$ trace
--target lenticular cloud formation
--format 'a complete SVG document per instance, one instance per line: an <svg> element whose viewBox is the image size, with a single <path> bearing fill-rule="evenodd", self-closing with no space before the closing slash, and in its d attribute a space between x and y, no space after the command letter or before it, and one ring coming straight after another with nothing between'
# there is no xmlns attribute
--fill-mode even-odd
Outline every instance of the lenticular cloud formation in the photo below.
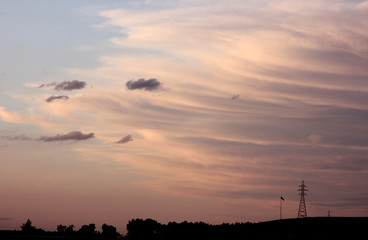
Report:
<svg viewBox="0 0 368 240"><path fill-rule="evenodd" d="M41 141L47 142L58 141L74 140L77 141L86 140L92 138L94 138L94 133L92 133L84 134L79 131L75 131L65 134L57 134L56 136L50 137L45 137L47 136L41 137L38 139Z"/></svg>
<svg viewBox="0 0 368 240"><path fill-rule="evenodd" d="M152 79L154 78L146 80L144 79L139 79L135 81L131 80L125 83L128 89L129 90L134 90L139 89L149 91L157 90L161 87L161 83L156 79Z"/></svg>
<svg viewBox="0 0 368 240"><path fill-rule="evenodd" d="M47 102L53 102L55 100L67 100L70 98L67 96L63 95L61 96L52 96L46 99Z"/></svg>
<svg viewBox="0 0 368 240"><path fill-rule="evenodd" d="M119 144L123 144L129 142L129 141L133 141L133 139L131 135L128 135L124 137L123 138L116 142L115 143Z"/></svg>

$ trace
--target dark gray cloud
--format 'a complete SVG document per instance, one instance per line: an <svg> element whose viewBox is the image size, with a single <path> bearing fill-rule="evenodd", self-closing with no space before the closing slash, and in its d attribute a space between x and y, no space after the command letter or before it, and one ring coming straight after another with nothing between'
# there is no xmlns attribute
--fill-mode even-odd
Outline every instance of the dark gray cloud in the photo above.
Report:
<svg viewBox="0 0 368 240"><path fill-rule="evenodd" d="M56 85L55 88L55 90L68 90L81 89L85 87L86 83L82 81L74 80L72 81L65 81Z"/></svg>
<svg viewBox="0 0 368 240"><path fill-rule="evenodd" d="M11 218L1 217L0 216L0 221L8 221L13 220Z"/></svg>
<svg viewBox="0 0 368 240"><path fill-rule="evenodd" d="M127 85L128 90L134 90L138 89L142 90L151 91L157 90L161 88L161 83L156 79L152 79L154 78L146 80L144 79L139 79L135 81L133 80L126 82L126 87Z"/></svg>
<svg viewBox="0 0 368 240"><path fill-rule="evenodd" d="M92 138L94 138L94 133L92 133L84 134L79 131L75 131L65 134L57 134L56 136L50 137L45 137L47 136L41 137L38 139L41 141L49 142L56 141L60 141L73 140L77 141L86 140Z"/></svg>
<svg viewBox="0 0 368 240"><path fill-rule="evenodd" d="M133 141L133 139L131 135L128 135L124 137L123 138L116 142L114 143L122 144L126 143L130 141Z"/></svg>
<svg viewBox="0 0 368 240"><path fill-rule="evenodd" d="M68 91L77 89L81 89L85 87L86 85L87 84L83 81L74 80L72 81L64 81L60 83L56 83L56 82L48 84L42 84L38 87L41 88L46 87L55 86L54 90L64 91Z"/></svg>
<svg viewBox="0 0 368 240"><path fill-rule="evenodd" d="M60 96L51 96L45 100L48 102L51 102L55 100L62 99L63 100L67 100L70 98L68 96L62 95Z"/></svg>

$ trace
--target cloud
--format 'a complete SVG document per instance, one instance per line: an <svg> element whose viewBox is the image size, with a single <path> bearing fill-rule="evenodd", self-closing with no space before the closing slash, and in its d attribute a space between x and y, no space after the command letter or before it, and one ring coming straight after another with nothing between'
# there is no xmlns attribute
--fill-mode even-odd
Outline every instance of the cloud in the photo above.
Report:
<svg viewBox="0 0 368 240"><path fill-rule="evenodd" d="M55 90L68 90L81 89L85 87L86 83L82 81L74 80L72 81L65 81L56 85L55 88Z"/></svg>
<svg viewBox="0 0 368 240"><path fill-rule="evenodd" d="M64 81L60 83L54 83L46 84L42 84L38 87L41 88L46 87L55 86L54 90L64 91L68 91L77 89L81 89L85 87L86 85L87 84L83 81L74 80L72 81Z"/></svg>
<svg viewBox="0 0 368 240"><path fill-rule="evenodd" d="M11 218L1 217L0 216L0 221L8 221L13 220Z"/></svg>
<svg viewBox="0 0 368 240"><path fill-rule="evenodd" d="M9 140L15 140L26 141L31 140L33 139L29 137L24 135L20 135L16 136L2 136L1 138Z"/></svg>
<svg viewBox="0 0 368 240"><path fill-rule="evenodd" d="M239 99L240 95L238 93L237 95L233 95L231 98L231 100L235 100Z"/></svg>
<svg viewBox="0 0 368 240"><path fill-rule="evenodd" d="M319 143L321 142L322 136L323 135L312 134L308 136L307 139L312 145L313 148L315 148L319 147Z"/></svg>
<svg viewBox="0 0 368 240"><path fill-rule="evenodd" d="M130 141L133 141L133 139L131 135L128 135L124 137L123 138L116 142L114 143L122 144L126 143Z"/></svg>
<svg viewBox="0 0 368 240"><path fill-rule="evenodd" d="M367 199L368 195L367 193L362 193L358 194L355 194L355 196L349 197L343 197L337 200L325 203L314 203L312 204L317 205L327 207L347 208L356 207L368 207L368 203Z"/></svg>
<svg viewBox="0 0 368 240"><path fill-rule="evenodd" d="M50 83L48 84L42 84L37 88L49 87L50 86L54 86L58 83Z"/></svg>
<svg viewBox="0 0 368 240"><path fill-rule="evenodd" d="M95 68L75 68L68 70L74 79L101 79L88 95L69 99L74 104L36 104L32 101L24 101L24 107L16 112L7 111L0 107L0 116L7 121L36 125L60 133L66 133L88 122L103 141L95 143L110 142L115 144L96 147L83 145L85 158L96 158L96 151L100 162L111 158L124 165L140 170L141 174L151 182L153 192L158 186L176 189L208 189L224 199L251 198L269 198L258 194L252 188L265 190L270 189L269 183L279 179L286 181L308 176L313 178L316 182L347 181L339 190L358 188L352 178L360 175L364 180L367 170L366 155L368 107L363 104L368 100L367 90L366 49L359 43L368 34L363 30L368 21L349 10L339 9L333 1L317 11L305 10L301 15L299 5L314 5L317 1L301 3L288 0L283 6L270 7L263 1L246 1L220 6L210 3L209 7L167 8L163 10L117 10L104 12L107 27L117 27L124 33L111 39L112 46L132 50L123 54L107 54L99 58L101 65ZM136 89L149 91L161 88L161 79L169 79L172 90L159 99L155 94L136 94ZM117 129L126 129L139 140L125 149L121 145L133 140L127 136L111 140ZM117 89L123 82L126 93L122 95ZM52 83L50 91L58 85L63 89L66 85ZM237 93L247 97L240 102ZM69 95L59 91L56 95ZM45 101L50 94L40 100ZM297 187L292 184L294 193ZM198 196L204 191L198 190ZM318 147L315 152L311 147ZM288 188L286 184L280 186Z"/></svg>
<svg viewBox="0 0 368 240"><path fill-rule="evenodd" d="M323 170L346 171L353 171L355 172L360 171L364 172L368 170L368 166L367 162L368 158L364 150L360 153L356 151L354 153L350 153L350 155L347 153L343 156L336 154L335 156L329 157L324 157L321 162L321 160L316 161L310 164L310 168L311 167L317 170Z"/></svg>
<svg viewBox="0 0 368 240"><path fill-rule="evenodd" d="M47 142L58 141L74 140L77 141L86 140L92 138L94 138L94 133L92 133L84 134L79 131L75 131L65 134L57 134L56 136L52 137L48 137L44 136L39 138L40 142L41 141Z"/></svg>
<svg viewBox="0 0 368 240"><path fill-rule="evenodd" d="M48 102L51 102L58 99L68 100L70 98L68 96L62 95L60 96L51 96L45 100Z"/></svg>
<svg viewBox="0 0 368 240"><path fill-rule="evenodd" d="M133 80L126 82L126 87L127 85L128 90L132 90L141 89L148 91L158 90L161 86L161 83L156 79L152 79L154 78L146 80L144 79L139 79L135 81Z"/></svg>

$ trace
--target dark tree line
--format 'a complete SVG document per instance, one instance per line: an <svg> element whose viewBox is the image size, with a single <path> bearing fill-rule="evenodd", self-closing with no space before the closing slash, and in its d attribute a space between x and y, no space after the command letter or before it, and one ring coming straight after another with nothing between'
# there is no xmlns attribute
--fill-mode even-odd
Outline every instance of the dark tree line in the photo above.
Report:
<svg viewBox="0 0 368 240"><path fill-rule="evenodd" d="M58 239L61 237L67 239L88 239L95 240L93 239L100 240L113 240L118 239L123 237L117 232L115 227L111 225L104 224L101 226L102 232L96 231L96 224L92 223L88 225L83 225L79 230L75 230L73 225L66 226L61 224L56 227L57 232L47 232L42 229L36 227L32 225L32 221L29 219L21 226L22 232L21 230L22 236L14 239L33 239L41 236L46 239Z"/></svg>
<svg viewBox="0 0 368 240"><path fill-rule="evenodd" d="M181 223L171 222L167 224L161 224L154 220L148 219L144 220L138 219L131 220L127 225L127 234L126 238L129 240L218 240L241 240L252 239L265 240L273 239L277 240L286 239L290 239L307 240L312 239L316 240L349 239L368 239L368 235L366 230L368 226L368 218L328 217L287 219L256 223L238 223L230 224L212 225L201 222L190 223L185 221Z"/></svg>
<svg viewBox="0 0 368 240"><path fill-rule="evenodd" d="M235 240L256 239L260 240L267 239L312 239L316 240L323 239L367 239L368 235L366 231L368 224L368 218L328 217L319 217L315 218L293 219L287 219L256 223L238 223L230 224L226 223L219 225L212 225L202 222L196 222L194 223L185 221L180 223L170 222L167 224L162 224L152 219L131 219L127 225L127 235L123 236L119 234L114 226L105 224L101 226L102 232L96 231L95 224L84 225L78 230L74 230L74 225L65 226L61 225L57 225L57 231L53 232L47 232L41 229L34 227L30 219L21 226L22 231L0 231L0 239L12 239L16 240L35 239L40 239L93 240L115 240L119 239L134 240L214 240Z"/></svg>
<svg viewBox="0 0 368 240"><path fill-rule="evenodd" d="M246 239L252 236L252 227L254 224L249 222L245 223L226 224L218 225L212 225L202 222L196 222L194 223L185 221L181 223L171 222L167 224L163 224L151 219L141 220L143 219L133 219L127 225L128 232L126 238L129 240L168 240L172 239L179 240L189 239L194 240L202 240L209 239L213 240L222 239Z"/></svg>

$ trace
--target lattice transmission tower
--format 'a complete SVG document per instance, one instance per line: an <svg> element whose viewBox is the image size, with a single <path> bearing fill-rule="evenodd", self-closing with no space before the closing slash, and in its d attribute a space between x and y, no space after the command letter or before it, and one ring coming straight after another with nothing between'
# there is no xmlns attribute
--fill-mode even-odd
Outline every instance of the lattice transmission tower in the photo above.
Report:
<svg viewBox="0 0 368 240"><path fill-rule="evenodd" d="M307 187L304 183L304 180L302 180L302 184L298 187L301 187L297 190L301 192L299 193L300 197L300 201L298 213L298 218L306 218L307 216L307 211L305 201L305 195L308 195L304 192L308 191Z"/></svg>

